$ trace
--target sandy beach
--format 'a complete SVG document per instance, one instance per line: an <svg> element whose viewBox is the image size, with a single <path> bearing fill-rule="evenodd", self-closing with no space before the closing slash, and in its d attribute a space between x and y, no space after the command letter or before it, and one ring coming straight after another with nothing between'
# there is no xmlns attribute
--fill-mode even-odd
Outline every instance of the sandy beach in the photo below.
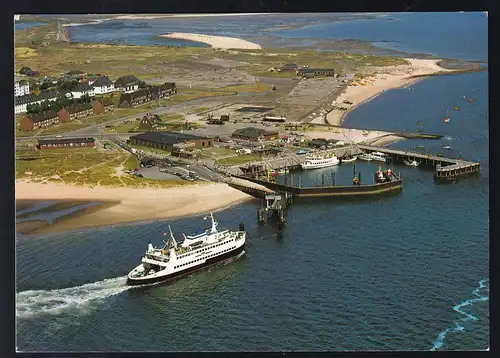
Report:
<svg viewBox="0 0 500 358"><path fill-rule="evenodd" d="M260 45L244 40L237 38L218 36L200 34L188 33L179 33L175 32L175 33L160 35L162 37L169 38L186 40L199 42L207 44L212 47L216 48L227 49L261 49Z"/></svg>
<svg viewBox="0 0 500 358"><path fill-rule="evenodd" d="M407 59L412 65L389 66L385 67L375 68L372 74L360 80L355 81L356 85L349 85L345 91L335 100L333 104L338 106L348 108L344 111L335 109L328 113L327 120L331 125L341 125L346 114L355 108L359 105L371 100L385 91L392 89L404 87L414 83L423 77L415 78L412 76L421 75L432 75L441 72L449 72L455 70L444 69L438 65L439 59ZM353 102L351 104L342 103L345 101Z"/></svg>
<svg viewBox="0 0 500 358"><path fill-rule="evenodd" d="M382 131L376 131L372 130L368 131L359 129L336 128L334 131L309 131L303 134L309 139L320 138L343 141L346 143L350 142L356 144L364 143L370 145L377 145L382 146L406 139L392 134L393 133Z"/></svg>
<svg viewBox="0 0 500 358"><path fill-rule="evenodd" d="M115 205L107 205L101 210L89 210L88 214L79 215L56 222L53 226L44 228L43 231L62 231L81 228L95 227L137 221L163 219L206 213L230 206L252 198L251 196L232 188L225 184L218 183L162 189L148 188L130 188L82 187L63 184L49 183L45 184L16 180L16 200L80 200L106 202L115 202Z"/></svg>

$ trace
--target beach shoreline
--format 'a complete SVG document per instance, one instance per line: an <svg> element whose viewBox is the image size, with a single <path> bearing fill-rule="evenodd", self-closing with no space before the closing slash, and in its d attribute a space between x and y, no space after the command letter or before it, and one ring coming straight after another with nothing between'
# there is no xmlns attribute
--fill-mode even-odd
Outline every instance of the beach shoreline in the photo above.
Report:
<svg viewBox="0 0 500 358"><path fill-rule="evenodd" d="M210 35L191 33L184 33L174 32L157 36L161 37L175 39L187 40L206 44L213 48L228 49L263 49L260 45L249 41L237 38L231 37Z"/></svg>
<svg viewBox="0 0 500 358"><path fill-rule="evenodd" d="M27 221L20 226L25 233L42 233L66 231L78 229L93 228L118 224L169 219L193 215L197 215L224 209L251 199L252 197L225 184L218 183L161 189L151 188L133 188L89 187L50 183L34 183L23 180L16 180L16 201L45 201L43 200L100 202L104 204L89 208L55 221L53 225L41 225L33 224L32 221L40 221L35 218L31 221Z"/></svg>
<svg viewBox="0 0 500 358"><path fill-rule="evenodd" d="M332 125L342 126L348 113L349 113L359 106L372 100L389 90L407 87L425 78L440 73L461 72L456 70L448 69L439 66L440 59L419 59L405 58L411 64L405 65L382 67L375 68L372 73L365 75L364 78L354 81L355 85L351 84L336 99L332 104L335 106L343 107L347 110L342 110L334 108L326 116L327 122ZM352 102L352 104L343 102Z"/></svg>

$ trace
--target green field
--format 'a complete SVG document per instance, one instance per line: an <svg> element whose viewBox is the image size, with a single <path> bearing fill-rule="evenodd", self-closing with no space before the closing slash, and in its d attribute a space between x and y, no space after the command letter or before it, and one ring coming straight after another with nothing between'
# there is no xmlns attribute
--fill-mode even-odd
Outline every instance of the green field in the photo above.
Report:
<svg viewBox="0 0 500 358"><path fill-rule="evenodd" d="M246 163L254 161L260 160L260 156L255 155L251 154L242 154L244 155L240 155L232 157L225 158L217 160L217 164L222 165L230 166L240 164Z"/></svg>
<svg viewBox="0 0 500 358"><path fill-rule="evenodd" d="M16 160L16 178L28 178L34 182L57 182L77 185L96 186L94 185L117 187L153 187L164 188L189 184L189 182L177 180L154 180L136 177L126 174L116 175L126 169L132 169L138 166L137 160L134 155L126 154L113 154L101 153L94 149L60 149L52 151L44 151L42 159L28 161Z"/></svg>

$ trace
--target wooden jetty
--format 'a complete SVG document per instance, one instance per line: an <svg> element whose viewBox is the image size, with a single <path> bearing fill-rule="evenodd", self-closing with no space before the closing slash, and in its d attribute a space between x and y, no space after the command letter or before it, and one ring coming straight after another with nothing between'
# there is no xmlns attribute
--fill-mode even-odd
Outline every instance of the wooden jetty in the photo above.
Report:
<svg viewBox="0 0 500 358"><path fill-rule="evenodd" d="M401 162L405 160L409 161L414 160L423 165L431 166L435 168L434 180L453 180L459 177L480 172L480 164L476 162L467 161L460 159L447 158L438 156L401 150L375 146L363 145L358 145L359 148L368 152L378 151L390 155L392 160Z"/></svg>

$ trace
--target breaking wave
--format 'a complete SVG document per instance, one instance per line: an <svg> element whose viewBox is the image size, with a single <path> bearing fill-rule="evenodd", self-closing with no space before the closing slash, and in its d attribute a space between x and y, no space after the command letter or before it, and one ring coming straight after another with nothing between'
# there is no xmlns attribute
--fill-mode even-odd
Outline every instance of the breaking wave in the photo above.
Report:
<svg viewBox="0 0 500 358"><path fill-rule="evenodd" d="M32 290L19 292L16 296L16 314L20 319L42 314L52 314L57 315L71 308L80 308L87 305L92 302L97 302L109 297L116 295L130 288L130 286L126 286L126 276L121 277L106 279L105 280L74 287L50 290Z"/></svg>
<svg viewBox="0 0 500 358"><path fill-rule="evenodd" d="M431 351L435 351L442 347L445 338L448 333L453 332L464 332L465 328L459 322L465 322L471 320L478 320L477 317L467 312L462 310L463 307L472 305L473 303L483 301L487 301L489 298L488 294L482 295L478 292L487 287L488 279L484 279L479 282L479 286L471 293L478 297L476 298L469 299L458 304L453 307L453 310L465 316L458 322L456 322L454 327L447 328L441 332L439 334L437 338L434 342L434 345L431 349Z"/></svg>

